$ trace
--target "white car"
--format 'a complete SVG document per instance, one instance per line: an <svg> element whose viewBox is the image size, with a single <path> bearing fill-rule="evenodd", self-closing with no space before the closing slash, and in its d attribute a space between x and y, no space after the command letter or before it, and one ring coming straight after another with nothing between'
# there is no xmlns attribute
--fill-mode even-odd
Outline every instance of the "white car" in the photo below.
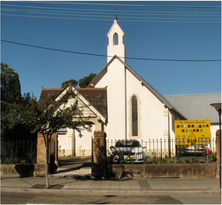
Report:
<svg viewBox="0 0 222 205"><path fill-rule="evenodd" d="M113 158L113 162L121 162L121 160L124 160L128 162L142 162L146 160L146 153L143 149L147 147L142 147L139 141L135 140L118 140L115 145L115 147L111 146L110 149L112 153Z"/></svg>
<svg viewBox="0 0 222 205"><path fill-rule="evenodd" d="M185 148L185 153L188 154L201 154L205 153L206 148L204 148L208 145L186 145Z"/></svg>

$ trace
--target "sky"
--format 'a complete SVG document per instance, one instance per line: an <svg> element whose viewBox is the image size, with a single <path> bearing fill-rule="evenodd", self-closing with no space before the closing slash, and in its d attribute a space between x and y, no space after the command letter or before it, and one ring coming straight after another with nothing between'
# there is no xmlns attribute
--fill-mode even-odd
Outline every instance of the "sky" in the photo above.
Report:
<svg viewBox="0 0 222 205"><path fill-rule="evenodd" d="M127 58L126 63L163 95L199 94L204 93L221 93L221 1L215 1L98 1L50 1L46 2L40 1L1 1L1 62L6 63L18 73L21 85L21 94L31 92L39 99L42 87L47 88L60 88L62 82L71 79L78 80L92 73L98 74L107 63L107 51L108 39L107 34L116 16L120 26L126 35L125 41Z"/></svg>

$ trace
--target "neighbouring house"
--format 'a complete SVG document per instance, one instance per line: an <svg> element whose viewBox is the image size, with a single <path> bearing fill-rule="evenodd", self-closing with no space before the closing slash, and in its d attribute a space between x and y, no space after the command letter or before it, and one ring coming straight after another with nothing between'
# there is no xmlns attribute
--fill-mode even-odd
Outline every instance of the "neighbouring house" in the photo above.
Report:
<svg viewBox="0 0 222 205"><path fill-rule="evenodd" d="M104 67L86 88L76 88L70 85L64 89L42 88L40 101L45 99L49 95L53 95L56 100L60 100L66 93L71 91L77 96L68 100L68 105L73 103L77 100L85 116L89 116L89 122L92 123L92 130L89 132L85 130L81 139L78 135L78 132L67 128L58 131L58 143L59 155L66 155L87 156L91 155L92 140L94 131L104 131L107 136L107 140L112 141L120 139L137 139L141 141L158 140L171 140L175 138L174 129L174 120L211 120L211 136L216 137L216 131L219 127L219 118L217 112L209 104L221 101L221 93L209 94L188 95L168 96L163 96L126 63L126 48L124 42L125 34L120 27L116 19L113 24L107 35L109 42L107 49L107 63Z"/></svg>

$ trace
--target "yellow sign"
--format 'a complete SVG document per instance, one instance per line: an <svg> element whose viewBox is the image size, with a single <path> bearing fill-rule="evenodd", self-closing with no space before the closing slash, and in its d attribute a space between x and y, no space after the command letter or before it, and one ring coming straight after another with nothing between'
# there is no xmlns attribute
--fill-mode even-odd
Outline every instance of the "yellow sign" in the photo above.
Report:
<svg viewBox="0 0 222 205"><path fill-rule="evenodd" d="M175 123L175 145L186 145L197 144L201 145L210 144L211 135L210 128L211 123L210 120L176 120Z"/></svg>

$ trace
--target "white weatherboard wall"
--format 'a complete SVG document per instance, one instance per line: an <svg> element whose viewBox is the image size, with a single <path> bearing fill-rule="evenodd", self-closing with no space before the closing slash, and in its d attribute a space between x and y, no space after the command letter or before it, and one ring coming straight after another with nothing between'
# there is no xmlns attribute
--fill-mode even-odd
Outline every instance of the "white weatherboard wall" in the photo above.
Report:
<svg viewBox="0 0 222 205"><path fill-rule="evenodd" d="M59 156L66 156L70 155L77 156L90 156L91 154L91 148L92 144L91 143L93 134L95 130L97 130L95 131L101 130L101 125L98 121L97 119L97 115L90 109L90 105L85 103L81 100L79 95L78 95L74 98L70 98L64 107L68 107L75 103L77 99L78 101L78 105L84 116L88 118L90 115L90 117L89 121L93 123L90 131L86 130L82 128L82 137L79 137L79 133L75 130L67 128L67 132L58 132L58 140ZM63 103L60 107L62 109L63 107ZM105 126L103 130L106 130Z"/></svg>

